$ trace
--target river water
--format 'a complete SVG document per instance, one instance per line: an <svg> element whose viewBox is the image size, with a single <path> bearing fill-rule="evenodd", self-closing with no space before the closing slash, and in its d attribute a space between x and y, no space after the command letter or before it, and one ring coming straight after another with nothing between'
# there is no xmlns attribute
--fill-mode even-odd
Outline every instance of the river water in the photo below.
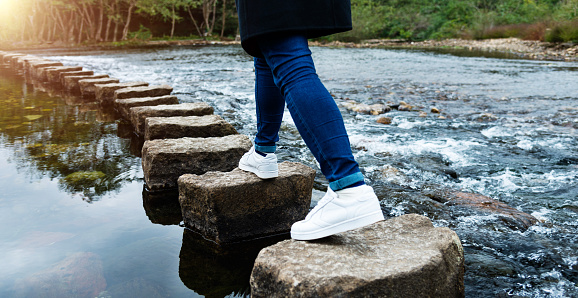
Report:
<svg viewBox="0 0 578 298"><path fill-rule="evenodd" d="M465 250L465 284L467 297L578 297L578 63L481 57L458 53L374 49L314 48L313 53L319 74L341 108L354 152L369 183L375 188L387 217L417 212L430 218L436 226L449 227L458 233ZM148 203L151 195L143 191L143 176L138 155L140 142L122 130L112 113L77 98L50 93L4 70L0 77L0 190L0 297L34 297L42 293L66 293L78 297L242 297L248 295L248 276L255 249L216 248L181 226L178 209ZM193 46L101 51L77 51L67 50L33 53L72 65L77 65L126 81L140 81L172 85L181 102L205 101L243 134L252 135L255 131L253 84L254 75L251 60L238 46ZM460 191L488 196L538 218L538 223L526 229L491 212L439 203L426 194L433 189ZM286 112L278 154L281 160L298 161L318 169ZM394 111L378 116L356 113L344 108L349 100L367 104L407 102L413 111ZM328 185L320 173L315 182L314 200L319 199ZM392 118L388 125L375 122L381 116ZM430 112L435 107L441 114Z"/></svg>

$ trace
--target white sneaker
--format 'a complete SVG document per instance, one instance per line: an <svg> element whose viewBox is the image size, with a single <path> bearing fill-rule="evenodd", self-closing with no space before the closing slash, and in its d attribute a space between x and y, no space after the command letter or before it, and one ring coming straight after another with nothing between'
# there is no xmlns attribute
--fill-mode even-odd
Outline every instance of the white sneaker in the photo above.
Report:
<svg viewBox="0 0 578 298"><path fill-rule="evenodd" d="M338 233L366 226L385 219L380 207L379 201L372 188L366 185L350 188L334 192L329 187L326 194L306 217L304 220L294 223L291 228L291 237L296 240L309 240L318 239Z"/></svg>
<svg viewBox="0 0 578 298"><path fill-rule="evenodd" d="M278 169L277 158L274 153L268 153L265 157L255 152L254 145L248 152L243 155L239 162L239 168L245 171L251 172L255 174L262 179L268 179L278 177Z"/></svg>

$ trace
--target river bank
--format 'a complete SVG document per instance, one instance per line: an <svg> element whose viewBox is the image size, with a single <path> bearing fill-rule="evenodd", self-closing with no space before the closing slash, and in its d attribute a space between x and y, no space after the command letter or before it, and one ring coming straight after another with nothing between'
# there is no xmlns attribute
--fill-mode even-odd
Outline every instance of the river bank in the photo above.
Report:
<svg viewBox="0 0 578 298"><path fill-rule="evenodd" d="M417 49L458 50L466 50L474 52L490 52L516 56L520 58L540 60L571 61L578 61L578 45L571 43L553 43L538 41L526 40L522 40L518 38L505 38L501 39L472 40L458 39L435 40L417 41L396 40L378 39L366 40L359 43L348 43L338 42L324 43L314 42L315 45L337 47L366 48L394 48Z"/></svg>
<svg viewBox="0 0 578 298"><path fill-rule="evenodd" d="M482 53L490 53L499 56L537 60L568 61L578 61L578 44L570 43L556 43L528 40L522 40L518 38L504 38L500 39L473 40L459 39L412 41L397 39L374 39L361 41L356 43L335 41L331 42L315 41L310 41L311 45L315 46L345 48L381 48L404 49L452 51L469 51L474 55ZM165 40L143 41L132 41L117 43L104 43L84 45L67 45L59 43L26 45L22 44L2 45L0 50L33 52L58 49L69 50L77 49L96 50L155 47L178 46L221 45L240 45L240 40L215 40L190 39L186 40Z"/></svg>

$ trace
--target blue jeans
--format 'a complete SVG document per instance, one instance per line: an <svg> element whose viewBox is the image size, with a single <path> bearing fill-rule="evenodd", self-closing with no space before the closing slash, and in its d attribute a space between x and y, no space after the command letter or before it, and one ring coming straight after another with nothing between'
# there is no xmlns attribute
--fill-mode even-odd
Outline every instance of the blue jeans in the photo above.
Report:
<svg viewBox="0 0 578 298"><path fill-rule="evenodd" d="M278 135L286 103L297 128L306 144L320 164L321 170L330 183L330 187L335 191L363 181L364 177L360 172L359 167L353 156L342 116L333 98L318 78L311 55L306 37L298 35L261 38L258 44L265 58L255 58L256 83L255 88L257 120L257 132L255 140L255 148L259 151L267 153L275 152Z"/></svg>

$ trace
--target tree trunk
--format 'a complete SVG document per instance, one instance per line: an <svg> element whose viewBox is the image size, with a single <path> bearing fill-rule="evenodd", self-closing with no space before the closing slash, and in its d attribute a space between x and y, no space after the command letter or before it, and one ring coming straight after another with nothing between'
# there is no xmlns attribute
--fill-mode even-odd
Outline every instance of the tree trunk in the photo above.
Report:
<svg viewBox="0 0 578 298"><path fill-rule="evenodd" d="M100 10L98 28L95 37L97 42L103 41L102 40L102 33L104 24L105 8L104 4L104 0L100 0Z"/></svg>
<svg viewBox="0 0 578 298"><path fill-rule="evenodd" d="M204 35L202 34L201 30L192 14L190 7L187 7L188 12L190 17L193 22L194 25L198 33L201 38L205 39Z"/></svg>
<svg viewBox="0 0 578 298"><path fill-rule="evenodd" d="M222 25L220 37L223 38L224 36L225 29L226 23L226 18L227 14L226 7L227 0L221 0L223 1L222 14Z"/></svg>
<svg viewBox="0 0 578 298"><path fill-rule="evenodd" d="M123 32L122 40L127 40L129 31L129 28L133 11L134 7L135 7L135 3L131 1L131 3L130 3L127 15L127 19L124 27Z"/></svg>
<svg viewBox="0 0 578 298"><path fill-rule="evenodd" d="M175 8L175 4L172 4L172 22L171 33L170 37L173 38L175 29L176 17Z"/></svg>

